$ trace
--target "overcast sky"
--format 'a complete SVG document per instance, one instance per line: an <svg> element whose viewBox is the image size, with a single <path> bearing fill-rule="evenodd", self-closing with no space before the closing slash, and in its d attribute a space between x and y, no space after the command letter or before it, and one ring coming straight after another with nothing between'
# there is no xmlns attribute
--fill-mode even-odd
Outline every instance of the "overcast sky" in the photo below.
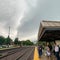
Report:
<svg viewBox="0 0 60 60"><path fill-rule="evenodd" d="M9 26L11 27L10 36L12 39L13 39L18 36L20 40L24 40L29 39L32 41L37 40L38 31L39 29L39 25L42 20L60 20L60 0L0 0L0 35L4 35L2 36L7 37L8 36L8 32Z"/></svg>

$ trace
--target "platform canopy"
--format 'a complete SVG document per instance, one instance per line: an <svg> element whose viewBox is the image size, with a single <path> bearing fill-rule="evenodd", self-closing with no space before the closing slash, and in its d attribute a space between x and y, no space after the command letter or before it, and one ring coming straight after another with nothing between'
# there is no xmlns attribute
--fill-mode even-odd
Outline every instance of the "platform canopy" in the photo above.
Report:
<svg viewBox="0 0 60 60"><path fill-rule="evenodd" d="M40 24L38 35L38 41L51 41L60 40L60 21L42 21Z"/></svg>

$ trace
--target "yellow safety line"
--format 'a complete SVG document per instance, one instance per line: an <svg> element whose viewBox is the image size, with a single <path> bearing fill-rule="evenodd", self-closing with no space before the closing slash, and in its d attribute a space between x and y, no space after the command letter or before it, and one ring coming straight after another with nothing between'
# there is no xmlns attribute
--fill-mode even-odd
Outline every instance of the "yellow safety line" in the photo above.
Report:
<svg viewBox="0 0 60 60"><path fill-rule="evenodd" d="M37 47L35 47L34 56L34 60L40 60L39 57Z"/></svg>

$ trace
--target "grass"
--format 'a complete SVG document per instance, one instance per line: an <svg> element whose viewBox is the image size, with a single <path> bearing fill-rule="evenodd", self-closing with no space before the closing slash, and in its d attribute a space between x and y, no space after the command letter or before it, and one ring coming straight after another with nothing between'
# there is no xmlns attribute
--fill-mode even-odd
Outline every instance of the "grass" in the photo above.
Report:
<svg viewBox="0 0 60 60"><path fill-rule="evenodd" d="M11 49L12 48L16 48L18 46L12 46L14 47L4 48L0 48L0 50Z"/></svg>

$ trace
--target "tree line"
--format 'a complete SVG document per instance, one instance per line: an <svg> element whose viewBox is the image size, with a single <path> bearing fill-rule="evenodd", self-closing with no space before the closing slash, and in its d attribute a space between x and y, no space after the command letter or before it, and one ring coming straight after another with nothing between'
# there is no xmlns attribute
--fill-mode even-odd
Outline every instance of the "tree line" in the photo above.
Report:
<svg viewBox="0 0 60 60"><path fill-rule="evenodd" d="M0 45L34 45L34 43L29 40L21 41L17 38L15 38L14 42L9 36L6 38L2 36L0 36Z"/></svg>

